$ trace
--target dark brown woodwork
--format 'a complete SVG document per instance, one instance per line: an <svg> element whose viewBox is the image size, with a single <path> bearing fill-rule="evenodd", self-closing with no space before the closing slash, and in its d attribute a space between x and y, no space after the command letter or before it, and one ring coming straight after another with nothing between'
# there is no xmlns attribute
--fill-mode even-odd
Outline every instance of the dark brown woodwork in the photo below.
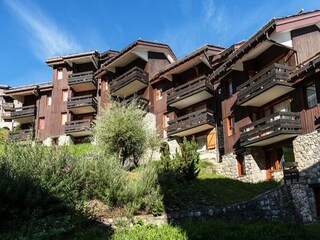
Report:
<svg viewBox="0 0 320 240"><path fill-rule="evenodd" d="M215 122L214 117L213 111L206 108L191 113L178 118L174 120L169 121L168 132L168 136L172 136L180 132L188 130L197 127L207 124L211 125L213 127Z"/></svg>
<svg viewBox="0 0 320 240"><path fill-rule="evenodd" d="M168 105L172 105L172 104L187 98L200 92L205 91L209 93L213 96L214 92L213 86L212 85L208 80L206 76L201 76L201 77L194 80L188 82L168 91L167 95L168 95L167 99L167 103Z"/></svg>
<svg viewBox="0 0 320 240"><path fill-rule="evenodd" d="M144 84L147 86L149 82L149 74L140 68L139 67L135 67L131 69L113 80L110 84L110 90L111 94L115 94L115 92L126 86L131 83L135 81L138 81ZM135 92L141 89L137 89L133 92ZM130 95L132 94L127 94Z"/></svg>
<svg viewBox="0 0 320 240"><path fill-rule="evenodd" d="M291 112L277 112L254 122L241 128L240 129L240 138L241 146L251 146L255 144L261 146L265 144L258 144L262 141L280 135L284 135L295 136L301 133L301 129L300 114Z"/></svg>
<svg viewBox="0 0 320 240"><path fill-rule="evenodd" d="M66 121L65 128L65 133L69 135L74 135L83 136L89 134L90 130L92 126L92 122L90 120L86 119L87 120L78 120L67 122Z"/></svg>
<svg viewBox="0 0 320 240"><path fill-rule="evenodd" d="M67 107L67 108L75 114L81 114L95 112L97 111L97 100L91 95L83 95L85 96L81 96L68 98Z"/></svg>
<svg viewBox="0 0 320 240"><path fill-rule="evenodd" d="M86 91L93 90L97 88L97 80L93 78L93 71L85 71L87 72L82 72L70 74L68 76L68 85L74 90L78 92L79 91Z"/></svg>
<svg viewBox="0 0 320 240"><path fill-rule="evenodd" d="M12 109L11 114L12 119L19 121L20 118L29 118L27 117L35 118L36 116L36 109L35 105L29 105L31 106L27 106L15 108Z"/></svg>
<svg viewBox="0 0 320 240"><path fill-rule="evenodd" d="M304 133L312 132L313 131L317 129L319 129L320 125L320 119L319 121L320 115L320 104L318 104L312 108L308 109L304 109L304 110L300 112L301 117L302 131Z"/></svg>
<svg viewBox="0 0 320 240"><path fill-rule="evenodd" d="M290 79L289 73L295 68L284 65L278 64L277 63L271 65L254 76L244 83L237 87L238 94L238 98L237 105L244 105L248 101L256 97L259 97L259 93L260 94L277 85L281 86L290 87L292 86L292 82L291 84Z"/></svg>
<svg viewBox="0 0 320 240"><path fill-rule="evenodd" d="M25 129L23 130L18 130L20 131L10 133L9 138L10 141L21 141L32 140L34 137L34 131L30 129Z"/></svg>

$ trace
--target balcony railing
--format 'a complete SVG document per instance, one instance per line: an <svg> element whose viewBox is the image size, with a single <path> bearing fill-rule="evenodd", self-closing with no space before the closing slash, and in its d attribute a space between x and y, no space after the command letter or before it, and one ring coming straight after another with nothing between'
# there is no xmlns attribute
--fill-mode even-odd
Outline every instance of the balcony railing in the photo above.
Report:
<svg viewBox="0 0 320 240"><path fill-rule="evenodd" d="M214 90L212 85L208 81L206 76L202 76L202 77L196 79L179 86L173 89L168 92L168 96L167 103L168 105L180 108L180 104L182 109L183 108L185 107L183 103L179 104L178 102L182 102L184 99L188 105L193 104L204 100L209 98L213 96L213 92ZM194 99L191 98L194 97Z"/></svg>
<svg viewBox="0 0 320 240"><path fill-rule="evenodd" d="M168 136L187 136L193 134L204 131L213 127L215 122L214 117L213 111L206 108L183 116L178 118L174 120L169 121L168 132Z"/></svg>
<svg viewBox="0 0 320 240"><path fill-rule="evenodd" d="M5 110L12 110L10 109L14 108L14 104L13 103L5 102L3 103L2 104L2 108Z"/></svg>
<svg viewBox="0 0 320 240"><path fill-rule="evenodd" d="M289 74L294 68L276 63L263 70L238 87L237 89L238 93L237 97L238 99L238 105L247 106L255 106L259 107L267 103L276 98L281 96L290 91L293 90L292 85ZM270 89L274 87L278 87L278 89Z"/></svg>
<svg viewBox="0 0 320 240"><path fill-rule="evenodd" d="M6 111L2 113L2 118L5 119L12 119L11 112L8 112Z"/></svg>
<svg viewBox="0 0 320 240"><path fill-rule="evenodd" d="M149 77L148 73L138 67L134 67L125 73L121 75L112 81L110 85L110 92L115 95L121 97L129 96L138 91L144 88L148 85L149 79Z"/></svg>
<svg viewBox="0 0 320 240"><path fill-rule="evenodd" d="M77 92L82 91L88 91L93 90L97 88L97 81L93 76L93 71L88 71L84 72L69 74L68 79L68 84L71 88Z"/></svg>
<svg viewBox="0 0 320 240"><path fill-rule="evenodd" d="M128 104L132 103L130 102L133 101L134 98L137 102L137 105L142 109L147 110L149 107L149 100L141 96L132 96L132 97L125 99L126 103Z"/></svg>
<svg viewBox="0 0 320 240"><path fill-rule="evenodd" d="M17 120L21 118L34 118L36 114L36 109L35 105L29 105L31 106L26 106L15 108L12 109L11 114L12 119L17 119Z"/></svg>
<svg viewBox="0 0 320 240"><path fill-rule="evenodd" d="M9 138L10 141L22 141L33 140L34 136L34 131L31 129L25 129L23 130L18 130L20 131L10 133Z"/></svg>
<svg viewBox="0 0 320 240"><path fill-rule="evenodd" d="M90 129L92 128L92 122L89 120L76 120L74 121L66 122L65 127L65 133L70 135L77 136L81 136L90 135L91 133Z"/></svg>
<svg viewBox="0 0 320 240"><path fill-rule="evenodd" d="M241 146L264 146L293 137L301 133L301 129L300 114L292 112L277 112L254 122L241 128L240 129L240 136Z"/></svg>
<svg viewBox="0 0 320 240"><path fill-rule="evenodd" d="M76 114L90 113L98 111L97 110L97 100L91 95L83 95L85 96L80 96L68 98L67 107L69 110Z"/></svg>

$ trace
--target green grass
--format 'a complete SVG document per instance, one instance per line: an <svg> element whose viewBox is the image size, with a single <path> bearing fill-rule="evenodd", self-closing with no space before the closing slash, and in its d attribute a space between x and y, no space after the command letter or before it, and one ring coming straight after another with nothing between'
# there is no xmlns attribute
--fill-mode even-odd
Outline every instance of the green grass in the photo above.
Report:
<svg viewBox="0 0 320 240"><path fill-rule="evenodd" d="M213 165L213 164L207 161L199 161L199 163L197 165L198 168L206 168L214 166Z"/></svg>
<svg viewBox="0 0 320 240"><path fill-rule="evenodd" d="M114 240L123 239L137 240L150 239L181 239L185 240L190 239L205 240L209 239L230 240L278 240L282 239L299 240L311 239L316 240L320 239L320 227L316 225L304 225L275 223L259 223L237 224L233 224L222 222L206 221L204 222L191 222L178 226L163 225L159 227L152 225L147 225L143 226L137 225L129 229L121 229L116 231L113 237Z"/></svg>
<svg viewBox="0 0 320 240"><path fill-rule="evenodd" d="M94 145L90 143L81 143L83 144L70 145L66 146L67 149L71 154L76 156L79 157L87 155L94 151Z"/></svg>
<svg viewBox="0 0 320 240"><path fill-rule="evenodd" d="M280 184L274 181L266 182L262 182L254 184L250 183L245 183L240 181L227 178L211 173L200 173L196 180L188 182L176 183L169 186L163 185L161 189L164 196L165 207L169 210L184 209L197 208L203 206L221 206L233 204L252 199L259 194L276 187Z"/></svg>

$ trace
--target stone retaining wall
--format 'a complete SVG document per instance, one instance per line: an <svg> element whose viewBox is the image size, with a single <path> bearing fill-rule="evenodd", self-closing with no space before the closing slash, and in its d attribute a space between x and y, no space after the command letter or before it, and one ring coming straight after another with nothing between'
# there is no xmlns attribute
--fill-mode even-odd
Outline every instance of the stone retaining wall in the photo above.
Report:
<svg viewBox="0 0 320 240"><path fill-rule="evenodd" d="M185 211L174 212L155 217L151 215L146 215L136 216L131 220L124 218L120 219L121 223L126 222L129 226L141 220L148 224L155 224L159 225L167 223L171 224L174 223L182 223L191 220L222 220L230 222L263 221L261 220L270 221L296 222L310 222L310 219L304 217L304 214L301 214L300 209L306 206L300 206L299 201L293 202L292 193L296 195L300 188L301 187L293 185L291 186L283 185L279 187L266 192L249 201L224 207L204 207L200 209ZM119 221L119 219L101 219L103 223L115 227ZM298 194L303 198L304 194ZM305 212L308 212L307 208L305 208Z"/></svg>

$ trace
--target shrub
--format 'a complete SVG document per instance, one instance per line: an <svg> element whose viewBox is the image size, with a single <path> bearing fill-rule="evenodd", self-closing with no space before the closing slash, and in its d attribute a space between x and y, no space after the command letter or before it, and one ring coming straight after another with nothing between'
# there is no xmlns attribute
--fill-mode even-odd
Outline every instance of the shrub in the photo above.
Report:
<svg viewBox="0 0 320 240"><path fill-rule="evenodd" d="M178 180L182 181L186 180L189 181L194 179L198 176L199 172L197 165L199 162L199 154L197 151L197 144L194 138L190 141L189 141L185 138L184 137L183 142L180 146L181 150L181 154L176 154L176 156L178 163L177 172L177 176Z"/></svg>
<svg viewBox="0 0 320 240"><path fill-rule="evenodd" d="M136 167L138 164L140 159L145 152L148 146L148 135L145 121L144 120L145 112L139 108L136 101L133 101L128 104L115 102L111 102L109 109L103 112L97 119L95 129L95 136L99 145L103 146L104 150L106 153L118 156L123 167L129 159Z"/></svg>

